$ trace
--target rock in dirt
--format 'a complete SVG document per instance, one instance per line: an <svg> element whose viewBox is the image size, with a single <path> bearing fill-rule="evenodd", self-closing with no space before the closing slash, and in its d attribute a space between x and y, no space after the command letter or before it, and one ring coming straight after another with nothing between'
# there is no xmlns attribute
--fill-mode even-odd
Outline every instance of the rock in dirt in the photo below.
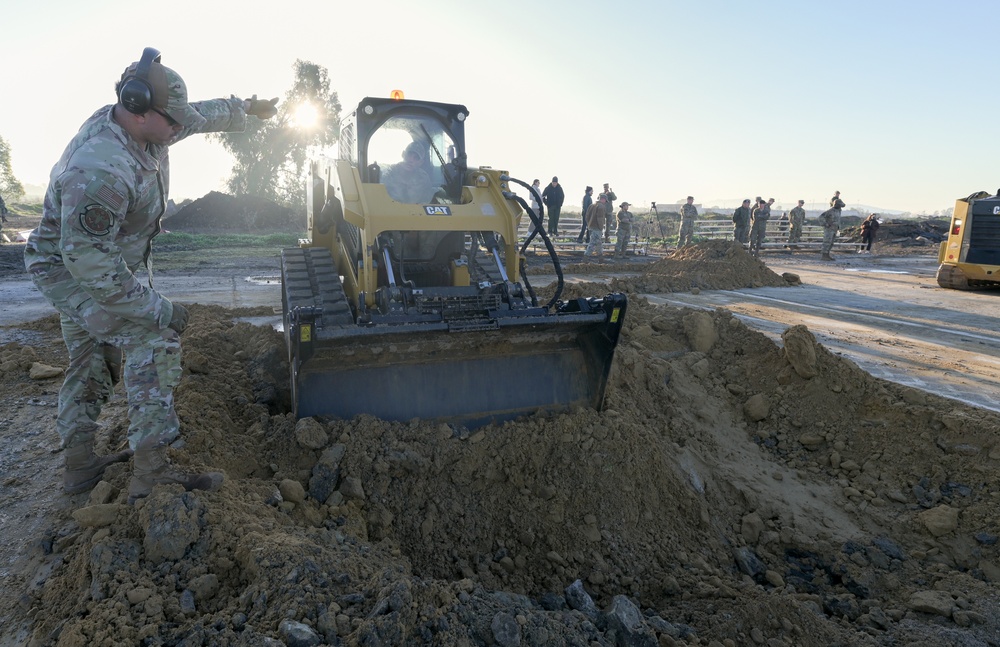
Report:
<svg viewBox="0 0 1000 647"><path fill-rule="evenodd" d="M143 544L145 558L155 563L166 560L177 560L183 557L187 549L200 538L201 530L200 516L205 509L195 494L183 491L182 486L156 486L152 494L148 496L139 514L140 520L145 533Z"/></svg>
<svg viewBox="0 0 1000 647"><path fill-rule="evenodd" d="M88 528L108 526L115 522L118 514L123 506L116 504L98 504L74 510L72 513L73 518L83 527Z"/></svg>
<svg viewBox="0 0 1000 647"><path fill-rule="evenodd" d="M785 357L799 376L806 379L811 379L818 374L815 338L805 325L796 325L787 329L782 335Z"/></svg>
<svg viewBox="0 0 1000 647"><path fill-rule="evenodd" d="M912 610L946 617L950 617L955 606L954 600L951 594L945 591L928 590L914 592L910 597L909 602L909 606Z"/></svg>
<svg viewBox="0 0 1000 647"><path fill-rule="evenodd" d="M958 527L959 513L959 509L946 505L941 505L920 513L918 517L920 521L931 535L935 537L939 537L952 532Z"/></svg>
<svg viewBox="0 0 1000 647"><path fill-rule="evenodd" d="M706 353L710 351L715 343L718 339L718 334L715 329L713 319L708 313L697 311L688 315L683 318L684 329L692 349L699 352Z"/></svg>
<svg viewBox="0 0 1000 647"><path fill-rule="evenodd" d="M50 379L62 375L64 371L64 368L52 366L38 362L34 362L29 369L29 377L34 380L41 380Z"/></svg>
<svg viewBox="0 0 1000 647"><path fill-rule="evenodd" d="M310 449L319 449L325 447L329 440L327 432L324 426L313 418L305 418L298 421L295 427L295 437L300 446Z"/></svg>

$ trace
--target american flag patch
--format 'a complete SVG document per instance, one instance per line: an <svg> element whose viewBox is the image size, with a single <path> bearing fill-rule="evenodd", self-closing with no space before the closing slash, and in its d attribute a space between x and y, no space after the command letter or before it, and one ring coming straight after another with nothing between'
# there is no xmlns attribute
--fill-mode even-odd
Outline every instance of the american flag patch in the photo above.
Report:
<svg viewBox="0 0 1000 647"><path fill-rule="evenodd" d="M102 184L98 189L95 196L97 198L109 206L116 210L120 209L124 205L125 197L106 184Z"/></svg>

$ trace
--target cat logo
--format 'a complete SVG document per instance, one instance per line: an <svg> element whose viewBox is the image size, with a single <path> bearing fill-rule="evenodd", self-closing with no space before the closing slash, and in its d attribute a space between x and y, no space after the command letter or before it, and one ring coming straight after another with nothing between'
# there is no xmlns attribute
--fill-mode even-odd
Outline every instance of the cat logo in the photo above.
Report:
<svg viewBox="0 0 1000 647"><path fill-rule="evenodd" d="M452 213L449 206L424 206L424 208L426 215L445 215L449 216L453 214Z"/></svg>

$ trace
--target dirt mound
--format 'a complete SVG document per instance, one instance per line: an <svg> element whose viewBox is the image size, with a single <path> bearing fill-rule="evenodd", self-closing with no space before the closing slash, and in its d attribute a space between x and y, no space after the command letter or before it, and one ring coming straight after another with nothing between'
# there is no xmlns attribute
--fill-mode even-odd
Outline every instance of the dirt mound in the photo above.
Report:
<svg viewBox="0 0 1000 647"><path fill-rule="evenodd" d="M265 199L253 196L233 196L213 191L179 209L172 215L164 219L163 224L166 229L193 233L251 233L300 232L306 229L305 209L296 211Z"/></svg>
<svg viewBox="0 0 1000 647"><path fill-rule="evenodd" d="M943 240L947 238L951 220L925 220L921 221L906 219L882 219L877 235L877 243L882 247L926 247L935 246ZM840 235L852 241L861 242L861 228L859 224L843 229Z"/></svg>
<svg viewBox="0 0 1000 647"><path fill-rule="evenodd" d="M388 423L364 416L350 421L295 420L287 411L284 339L271 329L233 322L231 311L194 305L184 340L184 378L176 396L184 440L172 450L177 464L223 469L228 481L215 494L160 487L136 506L125 505L129 468L118 465L47 539L50 569L37 576L24 601L37 645L200 644L218 645L317 644L679 645L986 644L1000 637L996 498L1000 488L996 415L875 379L822 347L803 326L787 330L781 348L728 313L655 307L633 297L611 379L606 410L537 416L475 431L432 422ZM664 262L664 276L672 275L671 263L733 262L725 252L692 249ZM125 411L120 406L105 424L116 439L123 433ZM9 349L11 375L21 375L24 350Z"/></svg>
<svg viewBox="0 0 1000 647"><path fill-rule="evenodd" d="M612 282L612 290L633 293L689 291L693 288L706 289L732 289L771 286L786 286L795 283L794 279L787 280L769 269L763 262L749 254L742 246L731 241L714 240L683 247L644 268L641 276L616 279Z"/></svg>

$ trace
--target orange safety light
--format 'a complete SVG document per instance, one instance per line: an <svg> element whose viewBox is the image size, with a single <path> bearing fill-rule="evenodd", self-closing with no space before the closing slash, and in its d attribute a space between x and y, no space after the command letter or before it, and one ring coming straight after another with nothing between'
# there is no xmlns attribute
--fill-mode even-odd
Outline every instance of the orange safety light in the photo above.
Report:
<svg viewBox="0 0 1000 647"><path fill-rule="evenodd" d="M954 220L951 233L952 236L957 236L961 232L962 220Z"/></svg>
<svg viewBox="0 0 1000 647"><path fill-rule="evenodd" d="M393 100L402 100L405 98L402 90L395 89L390 92L390 98Z"/></svg>

